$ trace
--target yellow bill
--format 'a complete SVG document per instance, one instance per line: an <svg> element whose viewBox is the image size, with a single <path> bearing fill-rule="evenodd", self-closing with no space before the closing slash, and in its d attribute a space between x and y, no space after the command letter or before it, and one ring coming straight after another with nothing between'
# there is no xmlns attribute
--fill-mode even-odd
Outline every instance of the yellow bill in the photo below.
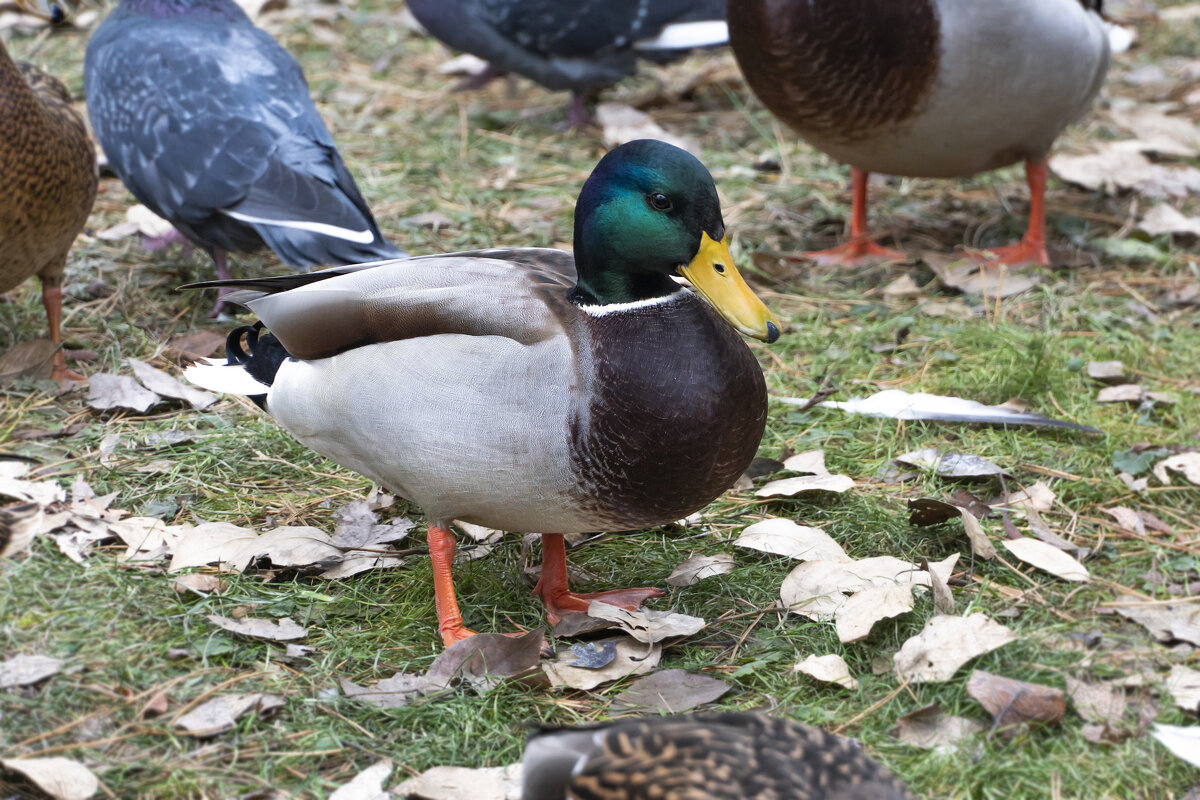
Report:
<svg viewBox="0 0 1200 800"><path fill-rule="evenodd" d="M712 239L706 232L702 232L700 249L690 263L679 267L679 271L724 318L743 334L769 343L778 340L781 329L780 324L769 310L747 285L734 265L727 243L727 237L719 242Z"/></svg>

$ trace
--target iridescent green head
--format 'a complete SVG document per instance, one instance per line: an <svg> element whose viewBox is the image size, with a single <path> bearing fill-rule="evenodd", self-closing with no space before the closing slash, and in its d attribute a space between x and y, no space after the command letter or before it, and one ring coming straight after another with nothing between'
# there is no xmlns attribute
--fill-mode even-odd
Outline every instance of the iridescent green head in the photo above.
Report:
<svg viewBox="0 0 1200 800"><path fill-rule="evenodd" d="M734 326L747 335L768 341L778 338L780 325L742 280L730 256L717 192L710 174L700 161L682 149L658 140L635 140L612 150L600 161L585 184L576 205L574 240L578 282L573 298L580 305L607 305L662 297L679 290L673 275L683 275Z"/></svg>

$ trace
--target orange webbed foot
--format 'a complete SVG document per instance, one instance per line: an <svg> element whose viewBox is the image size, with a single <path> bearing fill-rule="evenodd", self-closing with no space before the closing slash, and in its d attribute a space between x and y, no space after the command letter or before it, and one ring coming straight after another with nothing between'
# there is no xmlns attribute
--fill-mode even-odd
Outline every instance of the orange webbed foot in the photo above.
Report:
<svg viewBox="0 0 1200 800"><path fill-rule="evenodd" d="M629 588L590 593L576 593L565 590L556 591L543 589L540 585L533 592L540 596L547 612L547 619L552 624L557 624L565 614L576 613L586 613L592 601L599 601L629 610L634 610L641 606L646 600L666 595L663 590L652 587Z"/></svg>
<svg viewBox="0 0 1200 800"><path fill-rule="evenodd" d="M1018 244L982 250L968 250L967 255L970 260L982 268L1015 267L1038 265L1046 266L1051 263L1044 243L1024 240Z"/></svg>
<svg viewBox="0 0 1200 800"><path fill-rule="evenodd" d="M908 257L904 252L884 247L867 238L852 238L844 244L825 250L800 253L800 258L810 260L822 266L838 266L850 268L886 262L907 261Z"/></svg>

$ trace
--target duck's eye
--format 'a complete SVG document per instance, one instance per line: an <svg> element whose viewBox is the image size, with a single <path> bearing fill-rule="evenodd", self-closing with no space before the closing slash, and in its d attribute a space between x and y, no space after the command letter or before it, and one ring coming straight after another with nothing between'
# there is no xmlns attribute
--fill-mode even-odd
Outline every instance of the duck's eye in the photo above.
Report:
<svg viewBox="0 0 1200 800"><path fill-rule="evenodd" d="M659 191L648 195L648 201L652 208L659 211L669 211L672 207L672 203L669 197Z"/></svg>

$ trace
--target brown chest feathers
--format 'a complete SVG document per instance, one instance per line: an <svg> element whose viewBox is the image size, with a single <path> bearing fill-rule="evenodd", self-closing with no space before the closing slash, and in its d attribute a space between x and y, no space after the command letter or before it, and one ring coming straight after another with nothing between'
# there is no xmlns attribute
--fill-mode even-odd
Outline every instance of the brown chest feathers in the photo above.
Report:
<svg viewBox="0 0 1200 800"><path fill-rule="evenodd" d="M580 485L580 505L609 519L613 530L641 528L678 520L711 502L736 481L756 454L766 423L766 389L760 366L739 334L701 299L689 294L664 306L587 318L594 375L587 408L578 410L571 427L572 467Z"/></svg>
<svg viewBox="0 0 1200 800"><path fill-rule="evenodd" d="M70 105L70 95L61 83L29 65L14 63L0 44L0 290L9 290L36 273L58 285L68 250L87 220L96 193L97 177L94 151L81 118Z"/></svg>
<svg viewBox="0 0 1200 800"><path fill-rule="evenodd" d="M738 0L729 4L728 17L730 39L738 62L751 88L769 110L801 135L814 135L849 141L865 137L881 127L900 123L914 115L934 84L938 68L939 26L933 4L924 0L897 3L892 0ZM864 18L874 21L868 26L861 23Z"/></svg>

